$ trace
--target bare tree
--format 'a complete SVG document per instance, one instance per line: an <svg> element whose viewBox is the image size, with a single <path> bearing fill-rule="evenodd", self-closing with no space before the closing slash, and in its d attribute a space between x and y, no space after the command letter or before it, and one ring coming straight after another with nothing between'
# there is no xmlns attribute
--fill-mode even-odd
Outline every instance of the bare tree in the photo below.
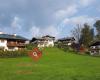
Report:
<svg viewBox="0 0 100 80"><path fill-rule="evenodd" d="M80 43L81 32L82 28L80 24L77 24L77 25L71 32L74 37L78 43L79 41Z"/></svg>

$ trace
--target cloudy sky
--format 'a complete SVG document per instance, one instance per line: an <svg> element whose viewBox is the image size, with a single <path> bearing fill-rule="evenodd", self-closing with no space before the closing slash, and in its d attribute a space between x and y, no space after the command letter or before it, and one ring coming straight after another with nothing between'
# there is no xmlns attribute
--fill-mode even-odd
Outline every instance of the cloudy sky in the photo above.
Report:
<svg viewBox="0 0 100 80"><path fill-rule="evenodd" d="M21 35L25 37L30 39L34 36L38 37L43 35L48 34L54 36L58 38L69 36L71 35L71 31L74 27L78 27L75 25L79 24L83 24L86 23L93 24L96 20L100 18L100 0L0 0L0 31L11 34L15 33L19 35Z"/></svg>

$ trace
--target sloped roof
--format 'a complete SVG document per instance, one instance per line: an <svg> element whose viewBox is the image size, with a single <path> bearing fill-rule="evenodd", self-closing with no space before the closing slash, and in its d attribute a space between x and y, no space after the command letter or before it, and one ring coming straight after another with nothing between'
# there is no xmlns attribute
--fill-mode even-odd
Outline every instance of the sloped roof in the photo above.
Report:
<svg viewBox="0 0 100 80"><path fill-rule="evenodd" d="M48 35L41 37L43 38L47 37L51 38L55 38L55 37Z"/></svg>
<svg viewBox="0 0 100 80"><path fill-rule="evenodd" d="M95 41L97 42L93 42L90 46L96 46L100 45L100 41Z"/></svg>
<svg viewBox="0 0 100 80"><path fill-rule="evenodd" d="M23 37L18 35L14 35L4 34L0 34L0 39L9 39L18 40L22 40L26 41L29 40Z"/></svg>
<svg viewBox="0 0 100 80"><path fill-rule="evenodd" d="M76 39L73 37L66 37L68 38L62 38L57 40L60 41L70 41L70 40L74 41Z"/></svg>

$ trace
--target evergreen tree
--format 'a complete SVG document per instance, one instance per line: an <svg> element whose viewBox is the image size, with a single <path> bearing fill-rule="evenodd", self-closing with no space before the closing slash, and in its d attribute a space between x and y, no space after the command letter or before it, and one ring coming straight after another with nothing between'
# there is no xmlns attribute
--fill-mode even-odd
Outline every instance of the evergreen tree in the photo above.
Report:
<svg viewBox="0 0 100 80"><path fill-rule="evenodd" d="M97 33L97 39L99 39L100 41L100 20L97 20L95 24L94 25L95 29L96 27Z"/></svg>
<svg viewBox="0 0 100 80"><path fill-rule="evenodd" d="M85 23L83 28L81 32L81 36L80 40L82 44L84 44L87 48L93 39L94 33L92 32L92 28L91 30L89 25Z"/></svg>

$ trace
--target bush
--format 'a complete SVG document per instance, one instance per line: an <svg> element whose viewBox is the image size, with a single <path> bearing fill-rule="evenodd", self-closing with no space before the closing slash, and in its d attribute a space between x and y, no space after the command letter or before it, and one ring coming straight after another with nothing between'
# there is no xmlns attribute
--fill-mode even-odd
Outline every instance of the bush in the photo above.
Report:
<svg viewBox="0 0 100 80"><path fill-rule="evenodd" d="M55 45L57 47L62 50L66 52L73 52L73 48L72 50L71 46L66 45L63 43L59 43Z"/></svg>
<svg viewBox="0 0 100 80"><path fill-rule="evenodd" d="M36 47L37 47L37 44L35 44L29 43L31 44L27 44L26 47L27 50L31 50Z"/></svg>
<svg viewBox="0 0 100 80"><path fill-rule="evenodd" d="M18 57L27 56L28 55L28 51L26 50L14 51L6 51L0 50L0 58L13 58Z"/></svg>

